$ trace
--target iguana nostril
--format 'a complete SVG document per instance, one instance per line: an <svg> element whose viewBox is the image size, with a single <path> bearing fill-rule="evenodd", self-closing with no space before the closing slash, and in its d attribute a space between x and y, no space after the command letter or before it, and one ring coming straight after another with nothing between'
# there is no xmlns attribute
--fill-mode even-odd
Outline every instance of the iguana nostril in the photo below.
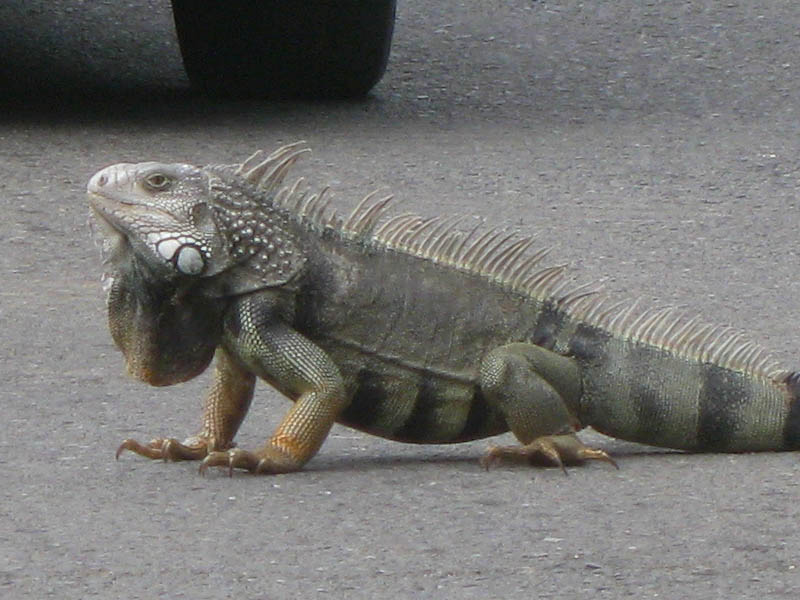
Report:
<svg viewBox="0 0 800 600"><path fill-rule="evenodd" d="M89 191L98 189L106 186L109 182L109 176L104 170L95 174L90 180L88 186Z"/></svg>

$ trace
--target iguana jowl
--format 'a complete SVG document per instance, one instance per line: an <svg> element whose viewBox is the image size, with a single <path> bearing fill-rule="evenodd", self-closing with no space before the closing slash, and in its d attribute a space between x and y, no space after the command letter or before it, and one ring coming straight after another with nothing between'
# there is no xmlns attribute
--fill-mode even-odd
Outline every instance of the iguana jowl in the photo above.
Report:
<svg viewBox="0 0 800 600"><path fill-rule="evenodd" d="M154 459L202 460L201 470L213 465L271 474L298 470L317 452L335 421L386 438L419 443L450 443L513 432L522 446L490 448L484 464L510 456L563 465L593 458L613 462L604 451L586 447L574 434L586 425L617 438L658 446L695 451L756 451L800 448L800 374L784 370L762 349L734 330L702 324L673 309L641 310L631 302L615 303L592 287L575 287L563 276L563 267L540 267L544 252L531 253L532 241L499 231L463 233L454 218L384 217L390 199L365 199L346 220L329 210L325 193L308 196L300 185L282 186L289 168L306 149L295 143L266 156L259 151L240 165L194 167L186 164L116 164L95 173L88 185L90 204L102 233L106 260L110 330L133 375L154 385L169 385L195 377L216 357L214 379L206 399L200 432L183 441L165 437L143 444L128 438L120 447ZM250 405L257 376L295 402L276 431L262 447L251 452L234 447L234 437Z"/></svg>

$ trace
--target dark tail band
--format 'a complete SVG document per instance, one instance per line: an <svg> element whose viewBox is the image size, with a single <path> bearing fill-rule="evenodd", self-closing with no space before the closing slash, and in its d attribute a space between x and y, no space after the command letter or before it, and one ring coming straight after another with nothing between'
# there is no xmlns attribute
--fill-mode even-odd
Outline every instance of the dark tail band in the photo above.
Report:
<svg viewBox="0 0 800 600"><path fill-rule="evenodd" d="M788 393L789 411L783 432L784 448L788 450L793 450L800 449L800 372L793 372L788 375L785 380Z"/></svg>

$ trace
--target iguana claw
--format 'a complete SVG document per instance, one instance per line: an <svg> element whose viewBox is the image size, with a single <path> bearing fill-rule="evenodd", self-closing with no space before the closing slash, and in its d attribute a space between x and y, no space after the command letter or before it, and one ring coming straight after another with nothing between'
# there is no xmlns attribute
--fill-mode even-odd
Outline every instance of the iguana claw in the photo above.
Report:
<svg viewBox="0 0 800 600"><path fill-rule="evenodd" d="M195 436L180 442L174 438L157 438L152 440L145 445L134 439L125 439L118 448L115 454L117 461L125 449L150 459L161 459L165 461L200 460L208 454L209 442L203 438Z"/></svg>
<svg viewBox="0 0 800 600"><path fill-rule="evenodd" d="M225 451L209 452L200 464L199 471L203 475L209 467L227 467L229 475L232 475L234 469L243 469L255 474L278 474L294 472L302 468L302 463L298 462L279 450L268 445L253 452L235 448Z"/></svg>
<svg viewBox="0 0 800 600"><path fill-rule="evenodd" d="M231 477L235 468L247 470L253 473L269 473L270 469L266 469L265 459L260 458L253 453L245 450L237 449L231 449L231 450L219 452L211 452L204 458L199 467L199 473L203 476L209 467L228 467L228 473Z"/></svg>
<svg viewBox="0 0 800 600"><path fill-rule="evenodd" d="M490 447L486 454L481 458L480 463L486 470L505 459L528 462L533 465L556 466L561 468L563 472L567 474L565 464L574 465L581 464L587 460L600 460L608 463L619 469L617 463L603 450L587 447L575 436L571 434L566 435L546 436L540 437L525 445L517 446L496 446Z"/></svg>

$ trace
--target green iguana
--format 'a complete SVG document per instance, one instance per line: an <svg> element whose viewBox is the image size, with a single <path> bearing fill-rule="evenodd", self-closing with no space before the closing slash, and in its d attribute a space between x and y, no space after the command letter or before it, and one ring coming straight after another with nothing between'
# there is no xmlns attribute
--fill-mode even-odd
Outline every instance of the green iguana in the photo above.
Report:
<svg viewBox="0 0 800 600"><path fill-rule="evenodd" d="M163 437L144 444L127 438L118 449L167 460L202 460L201 472L213 465L271 474L297 471L318 452L334 421L388 439L420 443L451 443L487 437L511 430L522 446L489 448L484 466L508 457L561 466L593 459L613 462L606 452L585 446L574 433L587 426L614 437L666 448L726 452L784 450L800 448L800 373L783 370L767 352L735 330L707 325L674 309L641 310L632 302L615 303L595 287L576 287L564 275L564 266L540 267L545 252L530 252L534 241L499 230L463 232L454 218L384 217L391 198L366 197L347 219L330 210L325 192L308 196L304 185L282 186L290 167L306 150L301 143L282 147L268 156L259 151L239 165L197 167L186 164L117 164L97 172L87 184L91 208L102 234L108 285L108 315L111 334L134 376L153 385L169 385L196 377L216 355L215 373L198 433L183 441ZM258 376L294 402L275 433L254 452L235 448L234 437L249 408Z"/></svg>

